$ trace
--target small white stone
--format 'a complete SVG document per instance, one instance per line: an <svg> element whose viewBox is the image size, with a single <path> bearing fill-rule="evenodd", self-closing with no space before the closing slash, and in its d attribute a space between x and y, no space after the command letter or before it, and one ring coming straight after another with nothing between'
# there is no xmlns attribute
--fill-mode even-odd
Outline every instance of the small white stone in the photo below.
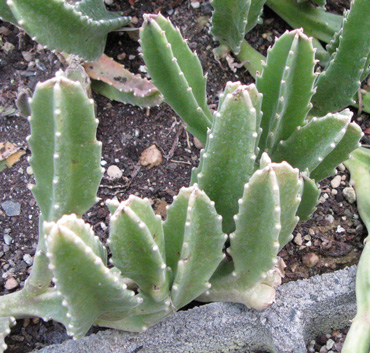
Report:
<svg viewBox="0 0 370 353"><path fill-rule="evenodd" d="M191 1L191 5L194 9L198 9L200 6L200 2L198 1L193 1L192 3Z"/></svg>
<svg viewBox="0 0 370 353"><path fill-rule="evenodd" d="M335 223L334 222L334 217L331 215L327 215L325 218L325 220L329 222L329 224Z"/></svg>
<svg viewBox="0 0 370 353"><path fill-rule="evenodd" d="M350 186L343 189L343 195L349 203L353 204L356 200L356 193L353 187Z"/></svg>
<svg viewBox="0 0 370 353"><path fill-rule="evenodd" d="M326 343L326 348L329 349L333 348L335 342L331 339L329 339Z"/></svg>
<svg viewBox="0 0 370 353"><path fill-rule="evenodd" d="M31 266L33 262L33 259L31 255L30 254L26 254L23 256L23 260L27 265Z"/></svg>
<svg viewBox="0 0 370 353"><path fill-rule="evenodd" d="M17 280L13 277L9 277L6 281L4 287L6 288L4 289L10 290L15 289L19 284Z"/></svg>
<svg viewBox="0 0 370 353"><path fill-rule="evenodd" d="M339 167L337 167L340 171L344 171L345 170L345 166L341 163L341 164L337 166Z"/></svg>
<svg viewBox="0 0 370 353"><path fill-rule="evenodd" d="M338 225L336 231L337 233L341 233L345 232L345 230L342 226Z"/></svg>
<svg viewBox="0 0 370 353"><path fill-rule="evenodd" d="M139 67L139 71L143 73L146 73L147 71L144 65L142 65Z"/></svg>
<svg viewBox="0 0 370 353"><path fill-rule="evenodd" d="M339 187L340 185L341 180L341 176L339 175L335 176L331 181L331 185L333 189L334 187L334 189Z"/></svg>
<svg viewBox="0 0 370 353"><path fill-rule="evenodd" d="M294 243L298 245L302 245L303 244L302 235L301 233L297 233L294 239Z"/></svg>
<svg viewBox="0 0 370 353"><path fill-rule="evenodd" d="M107 174L110 180L117 180L121 178L122 178L123 173L121 169L116 165L110 165L107 170Z"/></svg>
<svg viewBox="0 0 370 353"><path fill-rule="evenodd" d="M12 243L13 239L10 235L6 233L5 235L4 233L3 239L6 245L10 245Z"/></svg>

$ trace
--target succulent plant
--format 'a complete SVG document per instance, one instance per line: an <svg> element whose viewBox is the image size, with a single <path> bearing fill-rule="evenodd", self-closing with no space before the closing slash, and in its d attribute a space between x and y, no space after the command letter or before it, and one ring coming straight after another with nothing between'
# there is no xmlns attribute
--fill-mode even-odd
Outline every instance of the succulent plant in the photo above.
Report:
<svg viewBox="0 0 370 353"><path fill-rule="evenodd" d="M103 0L62 1L56 0L36 0L31 2L22 0L0 0L0 18L23 28L33 39L51 50L56 50L70 55L68 59L76 60L76 56L86 61L85 68L93 80L92 85L93 90L113 100L146 108L159 105L162 101L159 91L151 82L131 73L121 65L103 54L105 47L108 33L130 23L131 19L116 13L107 11Z"/></svg>
<svg viewBox="0 0 370 353"><path fill-rule="evenodd" d="M38 85L30 104L32 113L29 119L31 124L31 135L28 141L33 152L30 162L37 183L32 189L41 211L39 226L39 240L33 264L33 269L22 290L1 298L0 309L2 319L3 333L8 331L9 326L16 318L28 316L38 316L47 320L52 317L68 326L67 312L62 305L62 299L55 288L49 288L53 275L49 265L46 237L43 226L44 221L52 222L57 220L65 214L72 213L80 216L96 202L96 194L102 173L99 165L101 152L101 147L94 137L97 124L94 114L94 102L87 97L85 88L77 81L72 81L62 76L53 79ZM86 166L89 166L89 173L86 175Z"/></svg>
<svg viewBox="0 0 370 353"><path fill-rule="evenodd" d="M370 305L369 301L370 293L369 280L370 257L369 234L365 241L365 245L359 261L356 278L356 289L357 313L352 322L351 327L347 335L342 351L344 353L356 352L361 353L369 352L370 346L370 329L369 325L370 311ZM349 170L351 175L351 182L356 190L357 200L357 207L360 215L369 233L370 230L370 150L365 148L360 148L352 153L352 157L344 163Z"/></svg>
<svg viewBox="0 0 370 353"><path fill-rule="evenodd" d="M21 27L35 40L51 49L78 55L82 58L89 61L97 60L102 54L104 50L108 33L129 23L131 18L121 16L119 14L107 11L105 6L103 0L86 0L70 3L66 1L50 0L36 0L31 2L23 0L1 0L0 7L0 18L10 22Z"/></svg>
<svg viewBox="0 0 370 353"><path fill-rule="evenodd" d="M343 16L332 14L307 2L298 2L294 0L267 0L266 4L294 28L303 28L305 34L314 37L313 44L316 49L316 59L319 59L323 69L318 74L315 84L316 93L312 98L313 109L310 115L321 116L342 109L350 105L356 105L355 98L362 82L369 73L370 57L370 3L366 0L356 0L352 2L350 11L345 12ZM238 22L239 17L248 16L248 10L240 8L238 14L234 15L231 11L219 11L218 8L228 2L224 0L215 0L213 4L214 8L212 33L222 32L225 38L232 38L227 40L215 34L215 38L235 53L241 62L246 62L245 66L255 78L262 71L261 60L264 60L263 56L254 50L244 39L245 31L232 25ZM360 92L364 96L362 109L370 113L370 107L367 102L366 92ZM318 40L329 43L325 51ZM232 39L238 37L238 45L234 46ZM326 2L317 1L322 5ZM259 5L262 9L263 2Z"/></svg>
<svg viewBox="0 0 370 353"><path fill-rule="evenodd" d="M305 219L312 213L319 192L312 178L317 182L335 173L335 167L349 156L350 152L356 148L362 133L359 127L351 122L352 113L348 110L318 118L308 115L312 107L311 100L315 92L314 53L312 41L299 30L288 32L279 38L269 52L262 73L257 79L256 86L241 89L239 84L228 84L220 99L218 110L211 121L201 113L205 110L190 93L198 91L200 79L196 81L190 72L185 72L177 57L177 51L171 49L186 45L179 32L162 15L146 15L144 24L141 30L141 42L145 64L157 87L161 90L165 99L187 124L187 129L206 145L198 169L193 172L193 182L197 182L216 203L216 209L224 218L225 233L231 232L233 228L232 218L237 212L237 201L242 195L243 186L254 170L253 163L258 165L265 151L274 163L285 161L305 174L305 189L301 206L298 211L300 218ZM250 95L248 103L240 100L240 106L229 112L228 124L237 124L238 110L250 111L250 126L238 129L231 134L227 143L222 144L216 143L217 152L208 152L212 145L212 132L205 133L206 129L216 129L218 116L223 115L225 97L231 97L241 90ZM227 177L236 166L231 166L231 155L237 161L239 177L238 196L230 194L229 189L235 187L236 179ZM205 176L208 163L220 164L216 175ZM195 60L189 49L181 51L181 62ZM226 151L234 144L240 144L240 149L232 153ZM216 156L227 154L224 166ZM230 206L233 211L227 217L220 209L227 210ZM215 200L216 196L224 202L223 206ZM225 197L234 199L232 207ZM223 121L220 133L228 123ZM204 94L205 88L202 88L202 100L205 101ZM168 81L168 72L171 72L172 79ZM220 180L209 181L207 177ZM202 73L197 73L197 77L202 78ZM207 180L208 186L201 180ZM182 86L183 92L178 92ZM184 97L189 97L187 103ZM222 198L219 193L225 193ZM230 185L231 178L234 185ZM202 129L198 128L202 123Z"/></svg>
<svg viewBox="0 0 370 353"><path fill-rule="evenodd" d="M140 41L152 44L145 47L144 55L147 66L150 66L150 74L154 83L165 97L165 101L177 112L188 125L187 129L204 144L206 140L207 128L211 126L213 118L212 114L207 104L206 89L206 78L203 74L202 68L198 59L183 40L179 29L175 29L170 22L165 19L162 15L146 15L146 23L151 23L151 26L144 26L145 32L141 31L142 33ZM148 64L148 57L153 59ZM155 17L155 21L150 20ZM158 33L163 33L159 37Z"/></svg>
<svg viewBox="0 0 370 353"><path fill-rule="evenodd" d="M82 214L97 201L96 194L102 173L100 165L101 145L95 138L97 123L94 114L94 105L81 81L73 81L67 77L78 77L79 73L68 72L38 85L30 103L31 136L28 140L32 153L30 160L36 182L32 191L40 208L39 239L32 271L22 290L0 298L1 338L5 350L4 338L17 318L37 316L47 320L54 319L64 324L69 334L76 338L82 337L93 324L131 331L142 331L202 295L211 300L221 298L261 309L272 303L276 286L281 275L277 255L280 247L290 239L290 234L298 219L295 215L299 203L303 183L298 171L285 163L271 163L267 155L263 155L259 166L250 158L247 184L241 190L238 213L235 217L235 233L230 238L229 252L234 260L227 259L224 249L228 237L223 230L223 217L216 212L215 204L196 183L187 188L182 188L170 207L165 222L152 209L149 200L131 196L125 202L111 201L107 202L111 212L110 233L108 243L113 257L108 261L106 249L88 224L82 220ZM229 123L221 133L216 126L231 117L229 111L240 110L240 124L249 130L250 99L260 105L260 97L252 86L249 98L249 88L236 83L228 86L230 90L223 103L225 118L216 118L213 133L216 140L231 136L236 126ZM255 204L259 199L264 213L259 213L259 227L255 227ZM224 270L234 269L223 287L218 279L220 275L225 276ZM209 166L203 161L204 174L218 172L216 167ZM216 291L212 290L210 280L218 271L214 282ZM232 295L225 297L228 286L233 286ZM262 256L248 256L247 263L244 258L248 252ZM256 126L260 120L254 109ZM254 150L256 146L247 142L246 146ZM239 103L229 97L238 97ZM198 181L204 183L197 173ZM238 175L233 171L232 178Z"/></svg>
<svg viewBox="0 0 370 353"><path fill-rule="evenodd" d="M212 25L211 32L216 40L230 48L235 54L239 54L242 42L244 41L245 34L249 32L257 23L261 21L260 17L265 0L213 0L211 3L214 9L212 20Z"/></svg>
<svg viewBox="0 0 370 353"><path fill-rule="evenodd" d="M82 337L93 324L130 331L142 331L194 300L210 301L221 300L241 303L257 309L263 309L275 300L275 288L281 281L284 266L278 255L279 250L292 238L291 234L300 217L307 218L316 206L318 194L317 181L333 172L335 167L357 147L361 131L351 120L349 110L312 119L308 114L314 81L314 53L309 39L299 30L285 34L270 51L264 71L256 85L245 86L239 82L227 84L216 113L212 114L207 105L206 82L198 59L189 49L178 31L160 15L147 15L141 32L142 48L148 69L166 99L187 122L189 131L197 135L204 144L199 166L193 172L190 187L182 188L169 208L166 221L155 215L148 200L132 196L120 203L114 200L107 202L111 215L110 233L108 242L112 255L108 262L106 249L81 217L96 201L96 194L102 173L100 165L101 145L95 138L97 124L92 100L88 98L83 82L70 80L76 75L59 75L55 78L38 85L30 104L31 135L28 139L32 153L30 161L37 183L32 189L40 210L39 241L32 271L22 290L0 298L1 340L7 334L15 319L34 316L61 321L74 338Z"/></svg>
<svg viewBox="0 0 370 353"><path fill-rule="evenodd" d="M343 24L340 30L335 35L327 48L330 58L330 62L319 75L316 84L316 92L312 100L313 106L312 114L326 114L330 111L335 111L341 109L354 102L352 98L359 89L361 85L361 81L366 78L370 71L370 5L369 1L363 0L355 0L351 6L351 10L344 15Z"/></svg>
<svg viewBox="0 0 370 353"><path fill-rule="evenodd" d="M315 6L308 1L284 0L267 0L265 4L283 19L293 28L303 28L305 33L310 36L314 37L326 43L329 43L333 37L335 33L339 31L342 25L343 20L342 16L325 11L325 8ZM324 5L326 1L324 0L318 0L319 5Z"/></svg>

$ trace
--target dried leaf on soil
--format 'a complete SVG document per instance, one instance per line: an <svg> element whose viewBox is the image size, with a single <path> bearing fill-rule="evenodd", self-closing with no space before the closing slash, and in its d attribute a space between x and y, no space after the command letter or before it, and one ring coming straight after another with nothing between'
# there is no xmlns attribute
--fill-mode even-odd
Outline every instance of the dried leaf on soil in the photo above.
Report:
<svg viewBox="0 0 370 353"><path fill-rule="evenodd" d="M0 171L1 171L6 168L10 167L18 161L21 157L21 156L25 154L25 151L20 149L20 148L13 144L9 142L5 142L5 143L0 142Z"/></svg>

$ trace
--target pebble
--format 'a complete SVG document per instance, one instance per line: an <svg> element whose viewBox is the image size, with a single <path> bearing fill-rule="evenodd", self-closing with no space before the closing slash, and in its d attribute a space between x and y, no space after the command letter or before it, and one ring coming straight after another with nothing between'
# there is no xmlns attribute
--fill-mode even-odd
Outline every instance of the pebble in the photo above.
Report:
<svg viewBox="0 0 370 353"><path fill-rule="evenodd" d="M30 62L33 58L34 54L33 56L33 53L27 51L23 51L21 52L24 59L28 62Z"/></svg>
<svg viewBox="0 0 370 353"><path fill-rule="evenodd" d="M335 176L331 181L331 185L333 189L334 187L334 189L340 186L341 181L341 177L342 176L339 175Z"/></svg>
<svg viewBox="0 0 370 353"><path fill-rule="evenodd" d="M0 34L3 34L7 36L9 34L10 34L11 31L7 28L3 26L1 26L0 29Z"/></svg>
<svg viewBox="0 0 370 353"><path fill-rule="evenodd" d="M7 54L13 50L14 50L15 46L11 43L9 42L5 42L2 47L3 51Z"/></svg>
<svg viewBox="0 0 370 353"><path fill-rule="evenodd" d="M341 233L345 232L345 229L339 225L338 224L336 231L337 233Z"/></svg>
<svg viewBox="0 0 370 353"><path fill-rule="evenodd" d="M13 277L11 277L7 279L4 286L6 288L4 289L11 290L17 288L19 284L17 280Z"/></svg>
<svg viewBox="0 0 370 353"><path fill-rule="evenodd" d="M325 220L329 222L329 224L330 224L334 223L334 219L333 215L327 215L325 218Z"/></svg>
<svg viewBox="0 0 370 353"><path fill-rule="evenodd" d="M343 194L345 198L346 198L348 202L352 204L353 203L356 201L356 195L355 191L353 187L347 187L343 189Z"/></svg>
<svg viewBox="0 0 370 353"><path fill-rule="evenodd" d="M193 1L191 4L191 5L194 9L198 9L200 6L200 2L198 1Z"/></svg>
<svg viewBox="0 0 370 353"><path fill-rule="evenodd" d="M302 245L303 243L302 237L301 233L297 233L294 239L294 243L298 245Z"/></svg>
<svg viewBox="0 0 370 353"><path fill-rule="evenodd" d="M126 54L127 53L123 52L119 54L118 53L117 58L119 60L124 60L126 56Z"/></svg>
<svg viewBox="0 0 370 353"><path fill-rule="evenodd" d="M352 211L348 208L346 208L344 212L346 218L352 218Z"/></svg>
<svg viewBox="0 0 370 353"><path fill-rule="evenodd" d="M326 348L329 349L333 348L335 342L331 339L329 339L326 344Z"/></svg>
<svg viewBox="0 0 370 353"><path fill-rule="evenodd" d="M10 235L6 233L7 234L4 234L3 238L6 245L10 245L13 239Z"/></svg>
<svg viewBox="0 0 370 353"><path fill-rule="evenodd" d="M26 254L23 256L23 260L27 265L31 266L33 263L33 259L31 255L30 254Z"/></svg>
<svg viewBox="0 0 370 353"><path fill-rule="evenodd" d="M150 168L160 165L162 162L162 155L158 148L154 145L153 145L143 151L139 159L139 163L143 166L147 166Z"/></svg>
<svg viewBox="0 0 370 353"><path fill-rule="evenodd" d="M100 226L104 232L107 228L107 226L103 221L102 223L101 221Z"/></svg>
<svg viewBox="0 0 370 353"><path fill-rule="evenodd" d="M167 166L167 168L171 170L175 170L177 168L177 164L175 163L169 163Z"/></svg>
<svg viewBox="0 0 370 353"><path fill-rule="evenodd" d="M20 215L21 206L19 202L10 201L6 201L2 203L1 206L7 216L16 216Z"/></svg>
<svg viewBox="0 0 370 353"><path fill-rule="evenodd" d="M343 163L339 164L337 168L341 171L345 171L346 168L345 167Z"/></svg>
<svg viewBox="0 0 370 353"><path fill-rule="evenodd" d="M111 165L107 170L107 174L110 180L116 180L122 178L123 173L121 169L116 165Z"/></svg>
<svg viewBox="0 0 370 353"><path fill-rule="evenodd" d="M305 266L309 267L309 268L313 267L318 263L319 259L319 257L314 253L310 252L306 254L302 257L302 260Z"/></svg>

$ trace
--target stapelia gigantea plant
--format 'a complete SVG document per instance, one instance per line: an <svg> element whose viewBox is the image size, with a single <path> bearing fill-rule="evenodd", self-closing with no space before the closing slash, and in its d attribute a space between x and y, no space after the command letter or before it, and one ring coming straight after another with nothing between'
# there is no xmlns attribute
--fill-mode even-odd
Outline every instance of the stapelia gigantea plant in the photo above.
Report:
<svg viewBox="0 0 370 353"><path fill-rule="evenodd" d="M348 156L357 146L362 133L358 126L350 122L352 115L349 110L314 118L309 113L312 108L311 99L315 92L314 51L311 40L299 30L287 32L277 40L274 46L270 49L261 75L257 79L256 85L244 87L237 83L229 83L220 98L218 110L213 116L206 103L206 81L199 61L187 46L180 33L162 15L146 15L144 24L141 30L141 42L145 63L155 84L163 94L166 100L187 124L187 129L199 139L205 147L202 153L199 167L193 172L192 183L197 183L216 204L216 209L224 218L224 232L229 233L234 231L233 217L238 211L237 201L242 195L242 189L251 174L259 165L264 151L276 164L284 160L304 174L304 188L301 205L297 214L305 220L315 208L319 191L315 183L335 173L335 167ZM214 142L214 129L222 130L230 124L236 124L238 113L231 114L228 121L221 120L224 99L239 101L240 90L244 91L243 96L248 96L245 111L254 116L255 121L246 130L236 129L227 143ZM238 178L229 179L230 171L237 167ZM208 172L209 165L217 165L218 173L214 174ZM217 158L220 154L227 156L222 164ZM237 152L227 152L229 147L234 145ZM230 189L237 190L233 197Z"/></svg>
<svg viewBox="0 0 370 353"><path fill-rule="evenodd" d="M125 202L111 201L107 202L111 212L110 233L108 243L113 256L108 263L106 249L81 217L96 201L96 193L102 174L100 165L101 147L95 136L97 124L94 114L93 101L87 97L84 84L67 78L77 76L71 71L68 76L60 74L55 78L38 85L30 103L31 134L28 140L32 153L30 161L37 184L31 188L40 209L39 240L32 270L22 290L0 297L0 320L2 349L6 348L4 338L17 318L38 316L46 320L54 319L64 324L74 339L83 336L93 324L131 331L142 331L169 315L201 295L212 300L217 296L224 300L240 302L258 309L264 308L274 300L274 287L279 283L282 269L276 253L288 240L297 221L296 212L299 205L303 182L298 170L285 163L272 163L267 154L263 154L258 168L253 167L254 161L247 172L250 181L242 187L233 235L229 237L230 246L226 254L223 249L228 238L222 228L222 220L209 196L194 183L191 187L182 188L170 207L165 222L153 212L149 200L131 196ZM246 140L242 149L254 149L255 131L250 129L262 118L253 107L260 105L260 96L253 87L245 87L238 84L228 84L229 91L222 104L220 124L231 119L236 112L239 116L237 124L227 124L220 129L214 125L214 140L208 139L211 147L217 140L221 147L239 128L248 134L250 142ZM221 268L224 280L214 281L215 293L211 292L210 278ZM230 170L230 184L238 183L239 165ZM215 175L220 172L217 165L206 165L203 160L203 168ZM220 163L224 163L225 155L219 155ZM226 258L233 256L233 263Z"/></svg>
<svg viewBox="0 0 370 353"><path fill-rule="evenodd" d="M294 28L302 27L305 33L318 38L313 42L316 49L317 56L321 61L323 68L318 74L314 84L316 92L312 99L313 106L311 115L322 115L342 109L349 105L357 105L353 98L361 86L361 82L366 78L370 71L370 2L366 0L352 0L350 11L346 11L343 16L335 15L327 12L322 8L318 8L307 2L299 3L295 0L267 0L266 4L285 20ZM223 46L217 51L232 50L245 65L252 75L256 77L257 73L262 71L261 60L266 59L250 46L244 39L245 34L256 24L256 13L262 10L265 1L255 0L234 0L232 5L240 11L232 11L231 2L224 0L213 0L212 4L214 8L211 32L216 40ZM363 99L363 110L370 112L370 107L368 103L369 95L362 91ZM324 51L317 39L329 43Z"/></svg>
<svg viewBox="0 0 370 353"><path fill-rule="evenodd" d="M99 59L104 50L108 33L130 23L131 19L128 17L124 17L117 13L107 11L105 6L103 0L83 0L79 1L49 0L0 0L0 18L21 27L35 40L51 49L78 55L85 60L92 61Z"/></svg>
<svg viewBox="0 0 370 353"><path fill-rule="evenodd" d="M97 92L117 101L137 105L141 107L150 107L158 105L163 101L159 92L149 81L131 73L121 65L103 54L109 32L116 30L130 23L130 17L123 16L119 13L107 11L103 0L83 0L79 1L73 0L69 1L61 0L0 0L0 18L22 28L36 41L50 49L77 56L81 59L87 61L86 69L93 80L92 87Z"/></svg>
<svg viewBox="0 0 370 353"><path fill-rule="evenodd" d="M344 353L349 353L353 352L360 353L368 353L370 349L370 302L369 304L370 292L369 279L370 275L369 271L370 267L370 257L369 234L365 241L365 246L359 261L356 278L356 288L357 314L352 322L351 327L347 335L342 351ZM369 233L370 229L370 150L366 148L358 148L353 154L353 158L345 162L346 167L348 168L351 174L351 182L355 188L357 196L357 205L359 213Z"/></svg>

